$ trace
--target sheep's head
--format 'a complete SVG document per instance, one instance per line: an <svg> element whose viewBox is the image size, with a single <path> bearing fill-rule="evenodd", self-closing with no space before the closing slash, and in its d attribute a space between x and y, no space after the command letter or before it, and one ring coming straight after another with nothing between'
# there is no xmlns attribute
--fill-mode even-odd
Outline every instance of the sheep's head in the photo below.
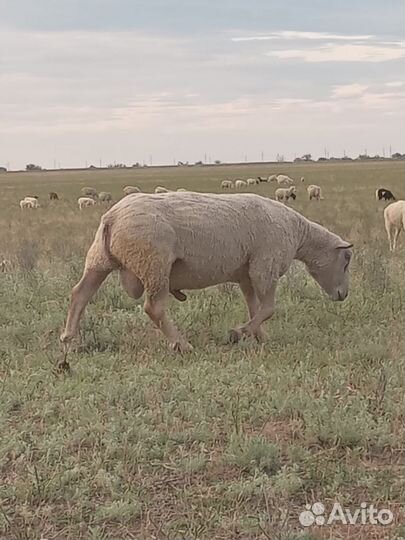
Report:
<svg viewBox="0 0 405 540"><path fill-rule="evenodd" d="M309 272L312 276L325 291L333 301L343 301L347 297L349 290L349 267L352 256L352 244L342 241L340 244L327 246L320 252L319 256L308 265Z"/></svg>

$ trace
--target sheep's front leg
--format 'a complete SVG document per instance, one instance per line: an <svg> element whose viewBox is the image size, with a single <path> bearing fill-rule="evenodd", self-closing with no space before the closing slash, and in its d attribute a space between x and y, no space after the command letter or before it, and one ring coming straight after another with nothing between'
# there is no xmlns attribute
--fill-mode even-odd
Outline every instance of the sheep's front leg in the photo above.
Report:
<svg viewBox="0 0 405 540"><path fill-rule="evenodd" d="M239 341L244 335L249 336L253 336L259 339L263 335L262 333L261 324L270 318L271 318L275 310L275 295L277 283L273 282L264 290L263 290L259 297L260 301L260 306L254 310L255 312L249 321L244 325L232 330L230 336L230 341L234 343Z"/></svg>

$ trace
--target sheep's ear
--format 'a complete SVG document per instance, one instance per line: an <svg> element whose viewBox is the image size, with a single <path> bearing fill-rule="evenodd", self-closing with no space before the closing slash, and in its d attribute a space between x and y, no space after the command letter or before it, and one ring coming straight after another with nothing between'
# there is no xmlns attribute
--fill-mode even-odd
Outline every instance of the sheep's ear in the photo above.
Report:
<svg viewBox="0 0 405 540"><path fill-rule="evenodd" d="M340 245L335 248L337 249L348 249L353 247L353 244L351 243L347 243Z"/></svg>

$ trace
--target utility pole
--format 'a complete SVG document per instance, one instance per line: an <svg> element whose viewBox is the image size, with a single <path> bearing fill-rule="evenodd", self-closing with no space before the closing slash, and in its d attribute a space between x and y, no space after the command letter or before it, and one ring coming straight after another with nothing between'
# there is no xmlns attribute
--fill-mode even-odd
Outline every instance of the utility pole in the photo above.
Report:
<svg viewBox="0 0 405 540"><path fill-rule="evenodd" d="M264 153L262 150L261 155L261 160L263 163L264 159Z"/></svg>
<svg viewBox="0 0 405 540"><path fill-rule="evenodd" d="M389 157L393 156L392 155L392 148L390 144L389 149Z"/></svg>

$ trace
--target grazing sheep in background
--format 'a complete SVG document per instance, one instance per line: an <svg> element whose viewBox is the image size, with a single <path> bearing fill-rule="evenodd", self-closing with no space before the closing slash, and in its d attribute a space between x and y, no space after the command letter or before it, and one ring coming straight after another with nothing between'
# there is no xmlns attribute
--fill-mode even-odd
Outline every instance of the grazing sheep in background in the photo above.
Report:
<svg viewBox="0 0 405 540"><path fill-rule="evenodd" d="M295 200L296 198L296 187L294 186L289 187L291 188L278 188L275 192L275 196L277 201L281 202L283 201L287 201L291 198Z"/></svg>
<svg viewBox="0 0 405 540"><path fill-rule="evenodd" d="M230 180L225 180L221 182L221 188L224 189L232 189L234 186L232 181Z"/></svg>
<svg viewBox="0 0 405 540"><path fill-rule="evenodd" d="M388 200L396 200L396 198L392 192L391 191L384 188L380 188L376 190L376 198L379 202L379 200L383 200L387 201Z"/></svg>
<svg viewBox="0 0 405 540"><path fill-rule="evenodd" d="M34 208L38 208L40 207L37 196L28 196L23 199L23 200L31 204L30 205L26 207ZM21 204L20 205L21 207Z"/></svg>
<svg viewBox="0 0 405 540"><path fill-rule="evenodd" d="M235 181L235 188L237 189L241 189L247 186L247 183L243 180L239 180L239 179Z"/></svg>
<svg viewBox="0 0 405 540"><path fill-rule="evenodd" d="M65 328L60 339L66 344L77 334L80 318L86 306L107 276L114 270L119 270L123 287L132 298L139 299L145 290L146 296L144 307L146 313L167 338L173 349L180 352L192 349L165 312L170 293L180 300L187 299L181 289L201 289L222 283L232 282L240 285L249 310L249 321L231 331L230 340L236 342L245 335L263 339L261 324L273 316L276 289L279 278L286 273L294 259L302 260L310 274L334 301L342 301L347 297L349 288L349 265L351 258L350 244L318 224L311 221L287 206L254 194L207 194L191 192L180 194L172 192L162 199L150 194L141 194L135 198L123 198L104 215L88 253L82 278L73 289Z"/></svg>
<svg viewBox="0 0 405 540"><path fill-rule="evenodd" d="M161 186L157 186L154 191L156 194L161 193L169 193L169 190L166 188Z"/></svg>
<svg viewBox="0 0 405 540"><path fill-rule="evenodd" d="M94 206L96 203L96 202L93 198L89 197L80 197L77 202L78 202L79 209L81 210L86 207Z"/></svg>
<svg viewBox="0 0 405 540"><path fill-rule="evenodd" d="M267 182L271 182L276 181L277 177L277 175L270 175L267 180Z"/></svg>
<svg viewBox="0 0 405 540"><path fill-rule="evenodd" d="M98 197L98 194L95 188L89 187L85 187L81 189L81 192L84 197L91 197L95 199L99 198Z"/></svg>
<svg viewBox="0 0 405 540"><path fill-rule="evenodd" d="M392 203L386 207L384 211L384 215L385 227L389 241L390 251L395 251L396 247L397 240L401 230L405 230L405 200L399 200L399 201Z"/></svg>
<svg viewBox="0 0 405 540"><path fill-rule="evenodd" d="M125 195L128 195L134 193L138 193L142 191L137 187L135 186L127 186L123 188L123 191Z"/></svg>
<svg viewBox="0 0 405 540"><path fill-rule="evenodd" d="M59 200L58 194L55 192L50 192L49 195L49 199L52 200Z"/></svg>
<svg viewBox="0 0 405 540"><path fill-rule="evenodd" d="M100 192L98 196L100 202L112 202L112 197L111 193L107 192Z"/></svg>
<svg viewBox="0 0 405 540"><path fill-rule="evenodd" d="M22 200L20 200L19 204L21 209L33 208L38 208L40 204L36 203L35 204L32 200L28 200L24 199Z"/></svg>
<svg viewBox="0 0 405 540"><path fill-rule="evenodd" d="M305 182L305 178L303 177L302 176L300 180L302 181L300 182Z"/></svg>
<svg viewBox="0 0 405 540"><path fill-rule="evenodd" d="M180 192L186 192L189 191L184 188L179 188L175 191Z"/></svg>
<svg viewBox="0 0 405 540"><path fill-rule="evenodd" d="M309 195L309 200L315 199L319 201L319 200L323 199L321 190L320 186L314 185L310 185L307 187L308 197Z"/></svg>
<svg viewBox="0 0 405 540"><path fill-rule="evenodd" d="M269 180L267 179L269 178L265 177L258 176L257 178L259 182L266 182Z"/></svg>
<svg viewBox="0 0 405 540"><path fill-rule="evenodd" d="M248 186L249 185L256 185L260 183L260 181L256 178L248 178L246 182Z"/></svg>
<svg viewBox="0 0 405 540"><path fill-rule="evenodd" d="M289 176L285 175L278 175L277 177L277 181L278 185L283 186L288 186L293 185L294 182Z"/></svg>

